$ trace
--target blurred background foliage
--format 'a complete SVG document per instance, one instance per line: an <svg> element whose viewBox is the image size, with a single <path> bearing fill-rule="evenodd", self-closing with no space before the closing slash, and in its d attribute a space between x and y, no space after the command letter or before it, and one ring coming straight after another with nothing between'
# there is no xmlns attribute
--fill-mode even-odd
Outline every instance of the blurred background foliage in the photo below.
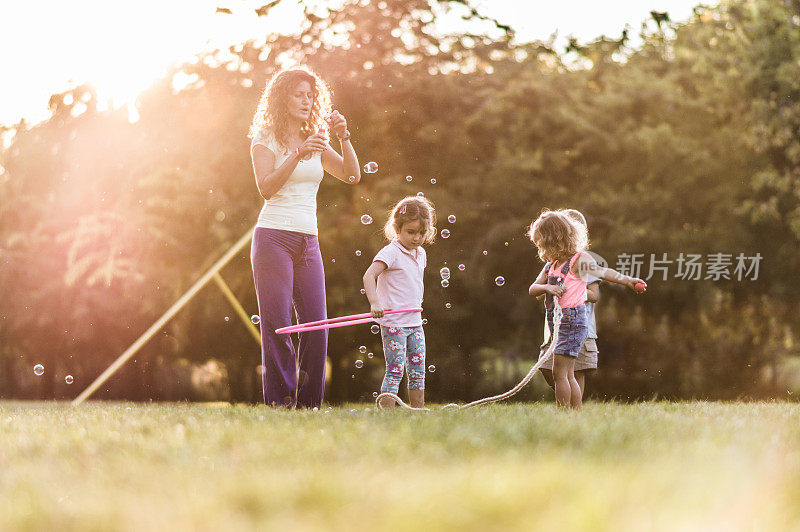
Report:
<svg viewBox="0 0 800 532"><path fill-rule="evenodd" d="M633 47L627 35L555 49L553 42L517 43L511 29L480 16L467 1L387 0L372 2L347 1L337 10L309 1L300 33L268 36L265 43L248 42L178 65L137 99L138 120L130 120L127 110L98 111L92 86L79 86L50 98L51 118L43 123L3 125L0 163L0 396L8 398L71 398L99 374L254 224L261 204L252 176L246 133L265 80L282 65L304 62L332 85L335 106L347 117L361 162L377 161L380 169L352 188L326 176L318 195L320 239L325 263L330 317L368 310L360 276L384 241L380 229L390 205L405 195L422 192L438 206L439 228L452 232L429 247L425 307L429 365L428 398L434 401L467 400L505 390L525 374L538 354L543 318L541 304L526 294L541 265L524 232L542 208L576 207L587 216L593 250L614 265L620 253L667 255L727 253L763 256L757 280L681 280L674 263L665 282L657 272L643 297L606 284L598 310L600 370L589 386L589 394L603 399L785 397L800 391L797 306L800 265L800 1L734 0L713 8L698 7L687 24L673 24L666 13L654 13L638 30L641 40ZM214 285L209 285L94 396L101 398L260 401L259 348ZM379 338L363 326L331 331L328 401L370 400L384 370ZM249 313L257 311L247 248L221 272ZM437 29L437 17L447 9L463 16L468 32L445 34ZM449 288L440 287L438 270L446 264L452 272ZM540 382L518 396L525 399L544 395ZM376 220L371 226L359 223L365 212ZM376 356L368 359L357 350L363 344ZM38 362L47 368L41 377L31 371Z"/></svg>

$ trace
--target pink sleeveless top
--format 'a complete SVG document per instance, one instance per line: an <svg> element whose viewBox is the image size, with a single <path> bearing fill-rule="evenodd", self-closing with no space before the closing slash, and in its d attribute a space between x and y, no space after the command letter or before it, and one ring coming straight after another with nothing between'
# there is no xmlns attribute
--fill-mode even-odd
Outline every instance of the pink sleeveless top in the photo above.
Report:
<svg viewBox="0 0 800 532"><path fill-rule="evenodd" d="M574 263L583 253L577 253L571 259L568 273L565 278L561 273L561 269L564 263L556 264L551 265L548 275L555 276L563 279L562 284L566 289L565 293L559 300L559 306L563 308L571 308L580 306L585 304L587 300L587 295L586 282L581 278L576 276L572 270Z"/></svg>

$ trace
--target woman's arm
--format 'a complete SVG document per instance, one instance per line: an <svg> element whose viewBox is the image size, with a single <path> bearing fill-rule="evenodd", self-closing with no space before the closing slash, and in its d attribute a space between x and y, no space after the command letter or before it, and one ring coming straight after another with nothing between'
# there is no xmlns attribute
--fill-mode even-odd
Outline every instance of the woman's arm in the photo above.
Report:
<svg viewBox="0 0 800 532"><path fill-rule="evenodd" d="M317 134L308 137L299 148L288 157L280 167L275 168L275 154L268 148L260 144L254 145L251 150L251 155L257 187L263 198L268 199L284 186L303 156L314 151L323 151L327 145L323 135Z"/></svg>
<svg viewBox="0 0 800 532"><path fill-rule="evenodd" d="M366 271L363 277L363 283L367 298L370 303L373 318L382 318L386 309L382 307L377 294L377 279L380 274L387 269L387 265L381 261L374 261Z"/></svg>
<svg viewBox="0 0 800 532"><path fill-rule="evenodd" d="M350 141L350 134L347 130L347 123L345 118L337 112L333 112L330 118L330 127L341 141L341 149L342 153L340 156L330 145L326 145L326 149L322 152L322 159L323 167L327 172L343 182L354 184L359 182L361 176L359 162L354 149Z"/></svg>

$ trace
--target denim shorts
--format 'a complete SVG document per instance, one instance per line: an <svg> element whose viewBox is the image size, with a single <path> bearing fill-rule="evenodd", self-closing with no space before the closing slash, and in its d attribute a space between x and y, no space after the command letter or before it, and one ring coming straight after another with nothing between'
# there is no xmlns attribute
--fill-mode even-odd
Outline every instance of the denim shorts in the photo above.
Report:
<svg viewBox="0 0 800 532"><path fill-rule="evenodd" d="M585 304L574 307L561 309L562 314L558 332L557 342L554 349L554 354L558 354L577 358L581 348L588 336L588 324Z"/></svg>

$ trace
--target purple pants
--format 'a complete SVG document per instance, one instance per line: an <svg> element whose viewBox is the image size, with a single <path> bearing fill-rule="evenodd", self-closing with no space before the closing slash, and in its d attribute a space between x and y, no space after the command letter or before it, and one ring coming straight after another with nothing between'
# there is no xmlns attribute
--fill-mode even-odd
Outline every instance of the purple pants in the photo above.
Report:
<svg viewBox="0 0 800 532"><path fill-rule="evenodd" d="M323 401L328 330L322 330L300 333L298 346L299 358L299 373L293 345L289 334L274 334L276 329L291 325L291 313L293 306L299 323L327 319L324 272L317 236L290 231L257 227L252 238L251 258L260 317L263 373L262 380L264 403L269 406L306 407L319 407Z"/></svg>

